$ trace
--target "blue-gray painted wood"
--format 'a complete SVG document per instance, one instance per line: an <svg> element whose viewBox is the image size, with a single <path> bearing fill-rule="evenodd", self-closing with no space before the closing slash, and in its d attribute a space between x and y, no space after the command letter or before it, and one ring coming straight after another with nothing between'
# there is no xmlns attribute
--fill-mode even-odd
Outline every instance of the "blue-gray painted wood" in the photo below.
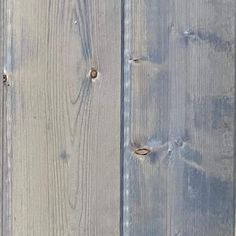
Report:
<svg viewBox="0 0 236 236"><path fill-rule="evenodd" d="M2 175L0 201L2 235L77 235L118 236L120 232L119 223L123 226L123 236L234 236L234 164L235 70L235 0L127 0L123 1L107 0L58 0L20 0L2 0L1 4L0 49L0 64L9 79L0 89L0 140ZM124 136L121 148L124 152L123 199L123 218L120 218L120 145L120 131ZM123 117L124 127L120 127L120 106L124 109ZM94 67L99 73L92 80ZM124 2L124 19L120 19ZM124 70L124 82L120 81ZM121 98L121 82L124 89ZM124 60L120 57L123 48ZM124 38L124 49L120 43ZM124 31L120 28L124 22Z"/></svg>
<svg viewBox="0 0 236 236"><path fill-rule="evenodd" d="M235 0L216 1L204 0L139 0L127 0L125 10L125 68L124 72L125 82L124 88L125 98L124 108L125 112L124 126L125 130L124 183L124 218L123 227L125 236L234 236L234 149L235 77Z"/></svg>

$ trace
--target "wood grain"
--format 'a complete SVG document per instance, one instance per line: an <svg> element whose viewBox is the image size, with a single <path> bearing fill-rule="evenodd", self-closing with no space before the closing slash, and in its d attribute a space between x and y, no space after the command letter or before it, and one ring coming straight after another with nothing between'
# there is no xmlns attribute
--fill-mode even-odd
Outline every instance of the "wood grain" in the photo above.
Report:
<svg viewBox="0 0 236 236"><path fill-rule="evenodd" d="M9 135L8 144L11 148L10 153L12 175L11 182L11 207L10 211L12 215L11 235L53 235L57 236L74 235L101 235L106 236L119 235L120 205L120 101L121 55L121 1L109 0L58 0L24 0L20 1L11 0L7 11L11 12L10 25L11 53L7 106L9 107L8 118ZM92 67L98 71L98 76L94 79L90 79L90 71Z"/></svg>
<svg viewBox="0 0 236 236"><path fill-rule="evenodd" d="M4 193L5 187L5 179L4 177L5 173L4 168L5 160L3 159L4 155L4 139L5 141L4 132L4 125L5 117L4 108L5 110L4 101L4 86L3 81L4 69L4 56L5 50L4 52L5 36L5 30L6 32L5 25L6 18L5 9L5 1L0 1L0 65L1 69L0 80L1 78L0 85L0 151L1 149L0 156L0 213L1 211L0 218L0 235L3 236L4 234L5 224L6 218L4 217L8 214L4 214L5 210L5 197Z"/></svg>
<svg viewBox="0 0 236 236"><path fill-rule="evenodd" d="M126 4L126 20L125 39L126 51L130 59L126 61L125 79L130 86L126 87L125 92L130 101L125 104L130 119L125 119L125 126L129 134L129 151L125 155L124 184L124 231L126 236L187 236L191 235L202 236L234 236L234 151L235 75L235 1L231 0L218 1L204 0L197 1L193 0L141 0L137 1L129 0ZM150 150L144 155L137 155L136 150Z"/></svg>

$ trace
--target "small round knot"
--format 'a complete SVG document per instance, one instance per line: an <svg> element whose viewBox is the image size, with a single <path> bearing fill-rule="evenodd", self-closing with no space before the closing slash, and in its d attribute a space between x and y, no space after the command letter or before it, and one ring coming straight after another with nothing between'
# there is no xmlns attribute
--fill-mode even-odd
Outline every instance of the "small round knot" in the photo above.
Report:
<svg viewBox="0 0 236 236"><path fill-rule="evenodd" d="M97 70L94 68L93 67L90 71L90 77L93 79L97 78L98 74Z"/></svg>

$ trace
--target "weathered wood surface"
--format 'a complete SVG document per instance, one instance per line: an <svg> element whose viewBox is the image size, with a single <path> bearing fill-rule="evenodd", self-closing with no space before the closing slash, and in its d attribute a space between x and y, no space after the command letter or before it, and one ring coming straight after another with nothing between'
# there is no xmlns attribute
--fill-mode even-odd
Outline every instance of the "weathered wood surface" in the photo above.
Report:
<svg viewBox="0 0 236 236"><path fill-rule="evenodd" d="M74 235L101 235L106 236L119 235L120 207L120 123L121 35L121 2L114 0L41 0L10 0L7 11L10 15L8 23L10 31L8 51L10 55L7 86L8 128L8 142L11 164L11 222L9 222L9 235L41 235L53 235L57 236ZM98 76L93 80L89 77L90 68L98 69Z"/></svg>
<svg viewBox="0 0 236 236"><path fill-rule="evenodd" d="M112 235L139 236L234 236L234 176L235 72L235 0L127 0L123 1L109 0L7 0L1 0L0 5L0 64L8 79L0 88L0 173L0 215L1 236L21 235L55 235L108 236ZM120 154L124 151L123 189L120 189ZM99 71L93 73L94 79L89 78L92 67ZM120 119L120 107L124 109L123 120ZM120 191L124 196L120 201ZM123 217L119 216L123 207ZM124 228L120 233L120 225Z"/></svg>
<svg viewBox="0 0 236 236"><path fill-rule="evenodd" d="M129 143L129 152L125 150L124 183L124 236L234 236L234 205L233 201L234 179L234 150L235 76L235 0L205 0L149 0L126 0L125 17L125 56L126 60L125 71L125 128ZM138 151L148 155L137 155ZM146 148L141 150L137 148Z"/></svg>
<svg viewBox="0 0 236 236"><path fill-rule="evenodd" d="M1 211L0 218L0 235L2 236L4 235L3 230L3 226L8 215L3 213L6 212L5 203L5 196L3 193L4 189L5 191L5 180L4 176L6 173L3 169L3 164L5 161L5 159L3 159L4 150L7 150L3 148L4 146L4 129L3 131L5 119L4 113L5 115L4 108L5 110L4 101L4 90L2 78L1 76L0 87L0 151L0 202L0 213ZM0 1L0 59L1 75L5 74L4 73L4 56L5 30L6 32L5 23L6 19L5 8L5 1Z"/></svg>

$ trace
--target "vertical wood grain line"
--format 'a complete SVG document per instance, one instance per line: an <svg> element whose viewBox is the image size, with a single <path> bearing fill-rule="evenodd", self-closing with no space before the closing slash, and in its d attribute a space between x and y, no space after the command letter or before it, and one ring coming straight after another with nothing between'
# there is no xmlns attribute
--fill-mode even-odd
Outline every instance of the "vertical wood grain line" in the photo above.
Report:
<svg viewBox="0 0 236 236"><path fill-rule="evenodd" d="M129 203L128 199L129 191L129 163L130 153L129 149L130 135L130 95L131 97L130 90L130 40L131 12L131 4L130 0L124 0L124 15L123 13L124 20L124 43L123 47L124 53L124 67L123 80L124 84L123 95L123 112L124 116L123 120L124 136L124 144L123 175L123 236L129 236Z"/></svg>
<svg viewBox="0 0 236 236"><path fill-rule="evenodd" d="M7 75L7 80L2 87L2 117L3 115L2 124L2 235L12 236L11 228L12 230L11 198L11 152L12 139L11 136L11 97L10 80L12 68L12 8L12 4L11 0L2 0L3 8L3 25L4 23L3 32L3 53L4 57L3 62L3 73Z"/></svg>
<svg viewBox="0 0 236 236"><path fill-rule="evenodd" d="M121 83L120 102L120 236L124 236L123 225L124 220L123 216L124 196L123 192L124 186L124 137L124 88L124 63L125 59L124 54L124 24L125 4L125 0L121 0Z"/></svg>
<svg viewBox="0 0 236 236"><path fill-rule="evenodd" d="M234 146L234 153L233 178L233 189L234 187L233 194L233 220L234 224L233 231L233 235L236 236L236 199L236 131L235 127L234 128L234 138L233 142ZM236 48L234 45L234 75L235 79L234 88L234 108L236 108L236 71ZM234 29L234 38L236 41L236 18L234 14L234 24L235 22ZM234 109L234 126L235 126L236 123L236 109ZM234 12L236 12L236 3L235 1L234 8Z"/></svg>

